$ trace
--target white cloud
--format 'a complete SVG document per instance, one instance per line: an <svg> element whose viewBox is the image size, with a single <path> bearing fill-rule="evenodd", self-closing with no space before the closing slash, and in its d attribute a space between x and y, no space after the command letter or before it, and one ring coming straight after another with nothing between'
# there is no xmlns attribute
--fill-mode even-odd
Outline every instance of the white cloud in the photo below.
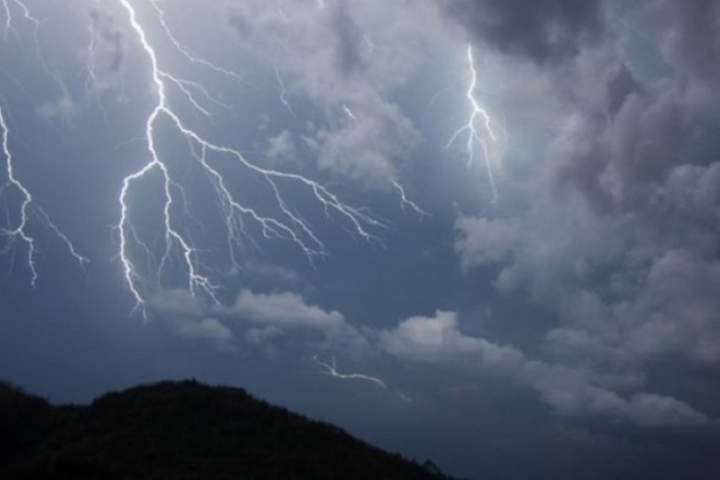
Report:
<svg viewBox="0 0 720 480"><path fill-rule="evenodd" d="M164 290L152 296L148 301L148 308L161 314L180 316L197 317L201 317L205 314L206 309L200 300L186 290L178 289Z"/></svg>
<svg viewBox="0 0 720 480"><path fill-rule="evenodd" d="M610 375L599 375L588 369L530 359L519 350L510 346L499 345L482 338L465 335L460 331L457 315L453 312L438 311L434 317L414 317L403 321L394 329L381 332L379 338L380 349L389 355L408 361L452 367L472 376L494 375L531 388L560 415L573 416L602 416L643 426L705 425L710 423L709 418L685 403L674 398L636 391L640 385L635 379L614 378ZM636 392L623 396L610 389L608 385L622 385L627 389L632 388Z"/></svg>
<svg viewBox="0 0 720 480"><path fill-rule="evenodd" d="M238 317L254 323L269 324L287 328L301 327L322 329L335 328L343 325L345 320L342 314L337 311L327 311L317 306L308 305L300 295L288 292L271 294L257 294L244 289L238 296L233 306L224 311L227 315Z"/></svg>
<svg viewBox="0 0 720 480"><path fill-rule="evenodd" d="M428 52L439 47L438 39L447 40L450 30L433 2L362 0L334 2L323 9L310 7L303 2L287 2L282 6L284 15L279 15L275 3L262 0L252 0L233 4L230 10L229 25L240 39L239 48L245 49L269 69L278 68L289 97L302 95L314 102L322 109L326 120L322 126L306 133L314 138L307 142L317 148L320 167L360 181L376 184L388 184L396 175L397 165L408 159L420 137L412 122L389 99L394 90L408 81L427 62ZM276 145L272 152L282 151L286 145ZM352 116L347 114L346 108L353 112Z"/></svg>
<svg viewBox="0 0 720 480"><path fill-rule="evenodd" d="M243 322L254 324L265 325L265 329L259 329L246 338L253 342L264 341L286 330L302 330L315 331L322 334L324 341L315 345L315 347L342 350L349 355L358 356L366 352L369 347L368 341L355 327L349 324L341 313L335 310L328 311L318 306L308 304L302 296L289 292L266 294L258 294L244 289L238 296L234 305L222 310L224 316L233 317Z"/></svg>
<svg viewBox="0 0 720 480"><path fill-rule="evenodd" d="M285 161L290 160L296 155L296 149L292 133L284 129L281 133L274 137L271 137L268 141L268 146L265 151L265 155L269 158L276 161Z"/></svg>
<svg viewBox="0 0 720 480"><path fill-rule="evenodd" d="M233 339L233 335L230 329L221 323L217 319L211 318L204 318L198 322L188 322L178 325L177 330L178 334L186 338L204 340L221 343L230 343Z"/></svg>

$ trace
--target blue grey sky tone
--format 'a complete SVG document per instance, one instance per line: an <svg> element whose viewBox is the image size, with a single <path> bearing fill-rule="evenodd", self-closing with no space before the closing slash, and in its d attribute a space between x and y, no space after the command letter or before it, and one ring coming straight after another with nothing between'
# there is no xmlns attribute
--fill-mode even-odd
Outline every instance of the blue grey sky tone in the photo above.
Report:
<svg viewBox="0 0 720 480"><path fill-rule="evenodd" d="M421 460L429 457L449 473L480 479L707 479L720 469L720 317L720 2L713 0L588 0L0 0L0 341L0 376L57 402L83 402L107 390L169 378L188 378L243 387L270 401L336 424L375 444Z"/></svg>

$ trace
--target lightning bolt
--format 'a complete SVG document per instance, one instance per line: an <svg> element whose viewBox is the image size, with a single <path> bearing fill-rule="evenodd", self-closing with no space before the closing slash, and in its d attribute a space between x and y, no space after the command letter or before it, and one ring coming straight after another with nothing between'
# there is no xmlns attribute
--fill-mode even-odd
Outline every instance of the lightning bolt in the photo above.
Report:
<svg viewBox="0 0 720 480"><path fill-rule="evenodd" d="M144 138L149 158L143 167L124 178L118 200L120 207L120 218L116 228L119 239L119 257L129 289L136 302L135 309L145 307L147 293L133 253L134 249L148 250L146 244L140 243L131 219L131 194L139 181L156 172L160 174L164 201L162 229L165 243L157 274L159 278L174 252L180 258L186 272L187 286L193 295L201 294L217 304L217 287L205 271L200 256L191 239L177 226L181 218L176 214L179 191L184 203L185 193L181 185L172 177L170 166L157 150L156 128L161 118L167 119L186 140L192 156L205 173L217 196L227 230L227 242L233 267L240 268L235 251L249 235L245 228L245 221L255 222L265 238L291 241L302 250L311 263L317 258L327 255L327 248L300 214L289 207L281 191L281 183L291 183L309 192L330 220L334 214L348 223L356 234L368 241L378 239L370 230L388 227L365 208L346 205L324 186L301 175L263 168L249 161L238 150L213 143L186 125L168 97L168 90L174 86L184 93L191 106L202 113L202 108L189 92L190 82L174 75L161 66L161 62L130 0L117 0L128 15L130 25L150 64L152 81L158 100L146 120ZM229 159L262 181L272 192L279 213L277 217L263 215L236 199L226 179L210 162L211 155ZM216 66L194 56L175 39L161 16L161 24L176 48L195 62L225 74ZM154 0L149 0L159 13L161 10Z"/></svg>
<svg viewBox="0 0 720 480"><path fill-rule="evenodd" d="M6 122L4 111L0 104L0 128L2 135L2 146L3 154L6 160L6 169L8 180L8 184L3 187L2 191L3 195L9 185L19 190L23 198L20 208L20 219L17 226L3 229L3 236L8 237L1 249L0 247L0 252L7 253L12 247L15 241L19 239L26 244L27 250L27 259L32 277L31 282L34 287L38 277L35 260L35 241L26 231L28 221L29 209L33 202L33 198L28 189L16 178L14 168L12 152L9 147L9 128Z"/></svg>
<svg viewBox="0 0 720 480"><path fill-rule="evenodd" d="M460 135L467 134L467 140L465 149L467 156L467 163L469 168L475 160L475 142L477 141L482 147L488 179L492 190L492 203L496 203L498 199L498 193L494 176L488 145L485 136L493 143L497 143L497 138L491 126L491 118L487 111L481 106L475 95L475 91L478 81L478 77L473 55L472 45L468 45L467 49L468 73L470 77L470 83L466 92L466 96L471 108L471 114L466 125L455 131L445 147L449 148L453 145ZM481 135L476 126L479 116L482 120L484 135Z"/></svg>
<svg viewBox="0 0 720 480"><path fill-rule="evenodd" d="M17 176L14 159L10 145L10 130L2 103L0 103L0 134L2 154L4 158L7 181L0 189L0 197L10 190L18 191L22 199L18 212L19 219L14 227L8 215L8 226L0 229L0 237L4 238L0 246L0 254L6 254L12 251L17 242L24 244L27 251L26 257L31 276L31 285L35 287L39 278L36 259L37 250L35 239L29 232L30 223L33 216L57 235L61 242L65 244L70 253L82 266L89 261L78 253L71 241L57 226L50 217L36 202L30 191ZM6 18L4 28L4 39L7 40L10 31L19 36L13 25L13 16L11 4L20 9L25 20L33 24L34 28L34 37L36 48L38 31L42 22L31 14L26 5L19 0L2 0L2 5Z"/></svg>
<svg viewBox="0 0 720 480"><path fill-rule="evenodd" d="M430 215L419 207L417 204L410 200L409 200L403 187L396 180L390 180L394 188L399 194L403 211L408 207L422 217ZM341 104L343 110L352 122L358 122L358 118L346 103Z"/></svg>
<svg viewBox="0 0 720 480"><path fill-rule="evenodd" d="M401 198L401 205L404 211L406 206L410 207L414 211L422 217L425 216L430 216L430 214L423 210L416 204L407 198L404 188L396 181L393 180L392 183L394 187L398 192Z"/></svg>
<svg viewBox="0 0 720 480"><path fill-rule="evenodd" d="M332 356L331 363L327 363L321 360L318 355L314 355L312 359L321 369L320 373L342 380L358 380L372 383L387 391L397 395L403 402L412 402L413 400L408 396L391 388L382 380L376 377L358 373L344 374L337 372L336 361L335 356Z"/></svg>
<svg viewBox="0 0 720 480"><path fill-rule="evenodd" d="M89 261L78 253L69 239L55 224L44 210L36 204L32 195L22 182L16 176L12 152L9 145L9 130L2 104L0 104L0 131L3 155L5 159L7 182L0 190L0 195L4 195L9 188L14 188L21 194L22 200L19 210L19 220L16 226L9 226L0 231L5 240L0 246L0 253L4 254L10 252L17 241L24 243L27 249L27 261L31 274L31 283L34 288L38 279L37 265L35 257L37 252L34 238L28 232L28 227L30 220L31 214L35 214L38 219L51 229L67 247L73 257L80 263L81 267Z"/></svg>
<svg viewBox="0 0 720 480"><path fill-rule="evenodd" d="M194 54L191 49L178 40L166 22L165 13L159 6L156 0L147 0L157 13L160 24L164 32L175 48L179 52L192 64L199 65L209 69L214 72L233 79L247 86L258 88L235 71L224 68Z"/></svg>
<svg viewBox="0 0 720 480"><path fill-rule="evenodd" d="M386 390L389 390L385 382L378 378L362 374L355 373L351 374L342 374L337 371L336 366L336 360L334 355L332 358L332 363L329 364L320 360L318 355L314 355L311 359L320 366L322 370L322 373L339 379L350 380L354 379L359 380L367 381L375 384Z"/></svg>
<svg viewBox="0 0 720 480"><path fill-rule="evenodd" d="M275 75L280 89L280 100L282 104L293 117L296 116L294 111L291 105L287 99L287 92L285 84L283 79L281 73L278 61L276 59L274 66Z"/></svg>
<svg viewBox="0 0 720 480"><path fill-rule="evenodd" d="M4 40L7 41L10 32L14 33L17 38L18 34L13 25L13 14L10 5L11 3L21 10L24 20L31 22L34 26L34 37L37 45L37 37L40 26L42 22L31 14L30 11L22 1L18 0L1 0L6 19L3 31Z"/></svg>

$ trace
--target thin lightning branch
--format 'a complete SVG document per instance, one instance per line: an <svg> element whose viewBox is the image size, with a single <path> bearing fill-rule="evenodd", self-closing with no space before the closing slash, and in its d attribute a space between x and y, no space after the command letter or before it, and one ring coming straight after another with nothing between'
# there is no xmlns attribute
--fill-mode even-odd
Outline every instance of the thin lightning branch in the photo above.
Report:
<svg viewBox="0 0 720 480"><path fill-rule="evenodd" d="M176 129L187 140L191 154L205 173L216 193L226 223L228 244L234 267L239 267L233 250L247 234L245 227L246 220L257 224L264 237L270 239L284 239L295 243L312 263L314 258L326 255L328 250L304 219L288 206L281 192L280 182L291 182L307 190L319 204L329 219L333 213L352 225L354 232L366 240L377 240L368 228L386 229L386 225L365 209L348 206L323 186L300 175L262 168L248 161L238 150L215 144L186 126L168 98L168 86L173 85L181 89L196 110L203 111L186 88L190 83L163 69L155 49L150 42L130 0L118 0L128 15L130 24L150 63L152 82L156 89L157 102L146 120L144 139L150 159L143 167L124 178L118 201L120 205L120 219L116 227L119 238L119 257L122 264L126 282L136 302L136 309L146 305L146 293L142 285L143 279L133 258L132 249L139 243L131 219L130 197L135 185L152 172L158 172L162 179L164 202L162 227L164 234L165 250L160 263L160 270L177 251L187 273L188 289L194 295L202 293L217 303L216 287L208 276L202 273L199 252L194 248L191 240L179 229L174 191L183 189L171 176L170 168L157 149L156 127L161 118L169 119ZM243 205L234 197L226 180L209 162L209 154L232 159L242 167L263 180L273 193L280 214L278 218L260 215L254 208ZM191 55L179 42L173 40L177 49L187 55ZM195 62L207 66L209 62L193 57ZM174 40L166 25L162 21L166 33Z"/></svg>
<svg viewBox="0 0 720 480"><path fill-rule="evenodd" d="M286 87L281 74L278 61L276 59L274 66L275 75L280 89L280 100L283 105L294 118L296 116L294 111L292 107L287 99L287 94Z"/></svg>
<svg viewBox="0 0 720 480"><path fill-rule="evenodd" d="M363 34L363 38L368 48L369 53L373 53L376 47L376 46L369 36L367 34Z"/></svg>
<svg viewBox="0 0 720 480"><path fill-rule="evenodd" d="M4 40L7 41L8 39L9 32L13 32L17 37L18 33L13 26L13 16L10 4L11 2L22 11L24 19L30 22L34 25L34 38L37 45L37 37L41 21L32 15L26 5L21 0L1 0L6 18L4 29Z"/></svg>
<svg viewBox="0 0 720 480"><path fill-rule="evenodd" d="M187 47L176 38L167 24L164 11L159 6L156 0L147 0L157 12L160 24L166 35L170 40L175 48L192 64L200 65L214 72L234 79L243 84L256 88L258 88L236 72L219 66L203 58L197 56Z"/></svg>
<svg viewBox="0 0 720 480"><path fill-rule="evenodd" d="M10 252L18 241L24 244L27 250L27 262L31 275L31 285L35 287L39 277L38 277L36 258L37 251L34 237L28 233L32 213L53 232L63 242L70 253L83 267L89 260L79 254L71 241L56 225L49 216L35 201L30 191L17 176L15 168L14 160L10 146L10 131L5 116L2 104L0 104L0 132L2 144L2 154L5 160L5 166L7 182L0 190L2 196L9 189L13 189L19 192L22 198L18 213L19 217L17 224L13 227L8 213L7 227L0 230L1 234L5 238L0 247L0 255ZM19 0L1 0L6 17L4 32L4 37L7 41L9 31L18 34L13 25L13 17L10 3L21 10L24 19L34 25L33 34L36 50L38 46L38 32L42 21L33 16L24 3ZM44 65L41 53L37 50L38 57Z"/></svg>
<svg viewBox="0 0 720 480"><path fill-rule="evenodd" d="M349 374L342 374L337 371L335 355L333 356L330 364L320 360L318 355L314 355L312 359L321 369L321 373L341 380L358 380L373 383L381 388L398 396L403 401L408 403L414 401L410 397L389 387L384 381L376 377L357 373Z"/></svg>
<svg viewBox="0 0 720 480"><path fill-rule="evenodd" d="M31 283L33 287L37 284L38 277L36 262L36 247L34 238L27 232L31 213L36 213L45 224L61 239L75 259L83 266L89 260L78 254L74 246L65 234L63 234L46 213L46 212L36 205L33 197L30 192L16 176L12 152L9 145L9 129L1 103L0 105L0 131L2 142L2 151L5 161L8 183L0 189L0 195L11 187L19 191L23 199L19 211L20 220L15 227L10 226L2 229L2 236L6 237L4 244L0 246L0 253L7 253L12 249L16 241L24 243L27 249L27 261L31 274Z"/></svg>
<svg viewBox="0 0 720 480"><path fill-rule="evenodd" d="M416 204L407 198L404 188L400 185L397 181L393 180L392 183L394 187L398 192L401 198L401 204L403 211L407 205L409 207L421 216L430 216L430 214L423 210Z"/></svg>
<svg viewBox="0 0 720 480"><path fill-rule="evenodd" d="M357 122L358 120L354 113L353 112L346 104L342 104L342 107L347 116L353 121Z"/></svg>
<svg viewBox="0 0 720 480"><path fill-rule="evenodd" d="M355 374L342 374L336 371L336 360L334 356L332 358L332 364L329 364L320 360L317 354L311 359L323 369L322 373L340 379L351 380L353 379L367 381L371 382L386 390L389 390L387 385L381 379L367 375L354 373Z"/></svg>
<svg viewBox="0 0 720 480"><path fill-rule="evenodd" d="M35 241L26 231L29 213L28 210L33 201L33 197L23 184L15 177L14 167L12 153L9 147L9 130L2 107L0 105L0 127L2 135L2 148L4 156L6 160L6 168L9 184L21 192L23 199L20 209L20 220L18 224L15 228L11 227L3 230L3 235L8 237L5 245L0 250L3 254L9 250L18 238L25 243L28 251L27 256L28 265L30 269L32 278L31 282L34 287L38 277L35 260Z"/></svg>
<svg viewBox="0 0 720 480"><path fill-rule="evenodd" d="M402 186L396 181L392 179L392 184L396 191L399 193L401 201L401 206L405 211L405 207L409 207L421 216L429 216L429 214L423 210L416 204L407 198L406 192ZM343 110L348 117L354 122L358 122L358 118L354 113L347 105L343 103L342 106Z"/></svg>
<svg viewBox="0 0 720 480"><path fill-rule="evenodd" d="M475 90L477 86L477 72L475 67L472 46L468 44L467 53L468 67L471 80L468 89L466 93L466 97L472 109L471 115L466 125L456 131L447 143L446 148L450 148L461 134L467 133L466 151L468 166L473 163L475 156L475 141L479 142L483 150L486 168L493 195L493 203L497 203L498 195L494 175L490 159L490 154L486 140L478 131L475 124L479 115L483 120L484 130L487 136L493 143L497 142L497 138L491 126L491 119L487 111L481 107L475 95Z"/></svg>
<svg viewBox="0 0 720 480"><path fill-rule="evenodd" d="M91 22L88 28L88 32L90 37L90 42L87 48L87 52L88 58L86 68L86 78L85 85L87 90L92 91L95 100L107 125L109 123L107 112L103 103L98 85L98 79L96 70L95 59L97 52L98 41L99 39L97 30L92 22Z"/></svg>

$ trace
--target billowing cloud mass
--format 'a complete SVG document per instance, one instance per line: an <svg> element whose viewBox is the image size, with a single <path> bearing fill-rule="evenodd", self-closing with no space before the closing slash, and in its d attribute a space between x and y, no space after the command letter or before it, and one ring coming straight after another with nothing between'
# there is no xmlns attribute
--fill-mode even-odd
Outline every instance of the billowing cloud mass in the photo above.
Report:
<svg viewBox="0 0 720 480"><path fill-rule="evenodd" d="M356 179L382 185L397 177L400 165L410 157L420 138L415 124L387 97L422 68L426 52L434 47L433 33L441 27L433 3L387 2L376 0L365 2L331 2L319 12L309 8L306 2L283 2L281 16L263 0L254 0L233 5L230 9L229 26L239 36L241 48L253 51L274 70L286 89L284 103L291 115L295 115L293 105L306 96L317 102L325 111L328 126L310 125L303 138L317 156L320 167ZM403 17L408 9L412 10L413 21L400 24L393 19Z"/></svg>
<svg viewBox="0 0 720 480"><path fill-rule="evenodd" d="M447 2L440 2L447 13L463 24L474 38L484 41L508 54L525 56L537 62L553 61L577 54L585 42L592 40L602 33L605 21L604 3L599 0L578 1L570 0L511 0L500 2L492 0L451 0Z"/></svg>
<svg viewBox="0 0 720 480"><path fill-rule="evenodd" d="M675 398L645 393L635 393L626 398L607 387L611 384L622 385L625 379L620 376L601 376L583 367L572 367L562 364L553 364L529 359L516 348L494 344L482 338L465 335L460 331L456 313L438 311L435 317L416 317L404 320L396 329L380 333L380 342L384 351L393 356L423 363L457 365L471 375L495 375L534 389L541 398L561 414L573 416L600 415L645 426L703 425L709 422L708 417Z"/></svg>
<svg viewBox="0 0 720 480"><path fill-rule="evenodd" d="M584 368L589 375L608 374L653 377L664 361L681 361L716 369L720 364L716 290L720 285L720 261L718 257L720 184L718 150L714 149L720 85L717 81L718 9L714 2L652 2L646 5L648 22L665 24L667 29L647 34L660 45L661 61L674 72L671 77L634 73L622 51L608 45L589 46L573 60L577 71L588 69L597 75L576 78L572 86L579 100L573 101L571 113L558 120L557 132L548 144L540 175L530 177L516 193L524 208L495 218L465 216L458 219L456 249L466 270L491 267L498 271L493 286L503 295L523 295L533 303L553 309L558 324L547 332L543 348L563 365ZM634 417L641 423L655 423L652 412L669 421L701 422L705 417L678 401L637 392L624 404L614 392L583 388L586 406L611 414ZM538 386L545 399L563 409L576 410L575 400L558 397ZM571 382L556 382L571 392ZM556 75L566 67L558 67L547 74Z"/></svg>
<svg viewBox="0 0 720 480"><path fill-rule="evenodd" d="M247 383L276 401L349 428L415 458L432 457L451 472L467 478L635 478L704 480L720 467L714 455L720 428L720 2L712 0L245 0L241 1L77 0L77 6L39 0L0 1L0 273L0 334L0 375L56 394L57 379L67 374L91 391L159 377L198 376L214 382ZM80 396L71 384L59 396Z"/></svg>

